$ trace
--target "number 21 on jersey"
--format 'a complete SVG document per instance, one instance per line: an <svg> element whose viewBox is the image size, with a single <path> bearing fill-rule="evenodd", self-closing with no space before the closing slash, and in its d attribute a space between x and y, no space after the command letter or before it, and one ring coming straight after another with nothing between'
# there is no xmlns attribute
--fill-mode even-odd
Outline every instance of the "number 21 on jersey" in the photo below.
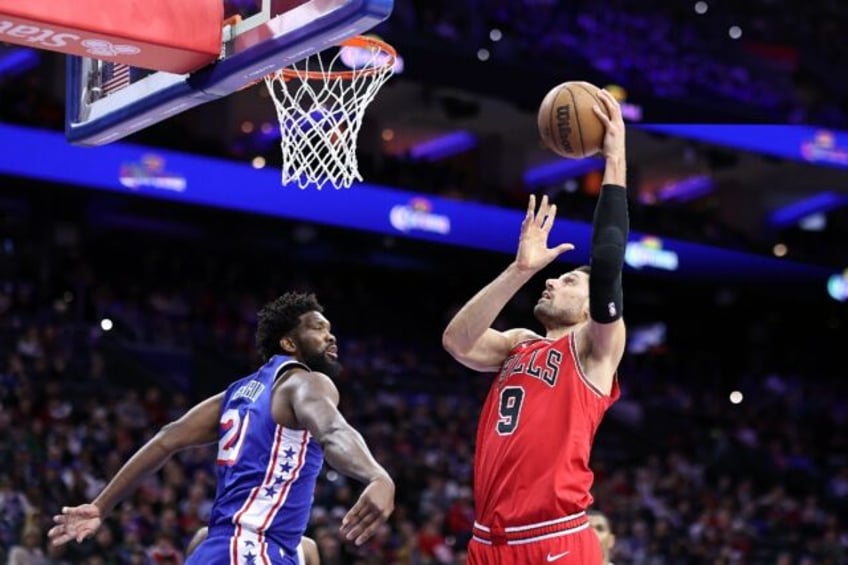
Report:
<svg viewBox="0 0 848 565"><path fill-rule="evenodd" d="M249 422L249 413L246 413L243 420L238 409L229 409L223 413L220 422L221 435L219 442L217 461L218 465L232 466L236 463L245 437Z"/></svg>
<svg viewBox="0 0 848 565"><path fill-rule="evenodd" d="M496 430L499 435L510 435L514 432L518 425L525 392L523 387L519 386L510 386L505 388L500 392L499 411L499 418L496 425Z"/></svg>

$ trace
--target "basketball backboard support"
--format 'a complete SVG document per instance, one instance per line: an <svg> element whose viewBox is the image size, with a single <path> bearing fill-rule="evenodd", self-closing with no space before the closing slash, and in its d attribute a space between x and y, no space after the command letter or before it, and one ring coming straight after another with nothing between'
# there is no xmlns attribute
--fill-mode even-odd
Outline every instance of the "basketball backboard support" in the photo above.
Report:
<svg viewBox="0 0 848 565"><path fill-rule="evenodd" d="M177 74L139 69L90 58L67 56L66 136L73 144L93 146L112 142L201 104L223 97L259 81L268 75L350 37L366 32L388 17L393 7L393 0L227 0L228 16L238 15L242 19L224 28L220 57L216 62L190 74Z"/></svg>

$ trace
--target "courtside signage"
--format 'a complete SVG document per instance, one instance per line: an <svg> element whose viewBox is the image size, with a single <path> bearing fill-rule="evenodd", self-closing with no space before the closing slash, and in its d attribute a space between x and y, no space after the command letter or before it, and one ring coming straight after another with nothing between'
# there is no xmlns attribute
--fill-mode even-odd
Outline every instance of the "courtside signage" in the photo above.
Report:
<svg viewBox="0 0 848 565"><path fill-rule="evenodd" d="M122 143L93 147L71 146L59 132L0 124L0 174L22 177L132 195L228 209L423 240L514 255L523 215L521 211L431 196L367 183L357 183L345 190L281 187L279 170L268 168L256 170L248 164ZM676 276L722 280L809 282L824 285L834 269L692 243L631 232L626 258L629 269ZM552 242L572 242L576 248L561 259L573 265L590 262L591 224L560 218L549 235Z"/></svg>
<svg viewBox="0 0 848 565"><path fill-rule="evenodd" d="M840 168L848 168L848 132L823 129L809 126L793 125L724 124L642 124L632 126L647 131L667 134L709 143L816 165Z"/></svg>
<svg viewBox="0 0 848 565"><path fill-rule="evenodd" d="M409 204L392 206L389 216L391 225L396 229L404 233L417 230L445 235L450 234L451 222L449 217L441 214L434 213L432 203L428 198L416 197L411 200Z"/></svg>
<svg viewBox="0 0 848 565"><path fill-rule="evenodd" d="M641 240L628 242L626 246L624 259L626 264L636 269L641 269L646 266L668 271L677 271L679 264L679 258L676 252L663 248L663 242L660 238L651 236L645 236Z"/></svg>
<svg viewBox="0 0 848 565"><path fill-rule="evenodd" d="M146 153L139 160L121 163L118 176L120 184L130 189L137 190L147 187L153 189L183 192L188 185L185 177L176 172L169 171L166 166L166 159L158 153Z"/></svg>

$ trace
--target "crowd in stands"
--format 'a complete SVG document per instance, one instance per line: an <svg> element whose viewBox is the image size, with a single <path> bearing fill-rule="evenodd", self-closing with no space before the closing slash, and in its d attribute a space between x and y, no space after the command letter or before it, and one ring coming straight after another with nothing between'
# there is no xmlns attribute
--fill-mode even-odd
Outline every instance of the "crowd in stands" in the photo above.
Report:
<svg viewBox="0 0 848 565"><path fill-rule="evenodd" d="M112 514L94 539L60 548L49 547L44 534L60 507L89 501L141 443L195 402L257 366L251 338L258 305L291 286L316 290L335 326L346 370L339 380L343 413L360 431L397 482L397 511L372 542L357 550L338 538L339 519L354 501L360 487L326 468L319 480L309 528L326 564L463 564L473 521L472 468L476 417L490 380L461 368L440 350L438 327L484 278L469 273L459 289L440 273L406 273L380 267L309 263L267 253L244 242L227 249L217 240L178 242L115 232L95 240L81 234L76 246L40 250L42 261L5 257L0 284L0 561L16 565L181 564L188 539L207 521L215 487L215 446L183 451ZM848 560L848 389L832 363L840 334L817 327L798 327L804 315L759 292L749 305L723 309L691 299L687 308L639 308L637 283L628 286L632 321L660 316L668 327L668 339L627 355L619 374L623 393L598 433L593 458L595 507L607 514L617 539L612 560L618 564L739 563L752 564L835 565ZM498 324L525 323L527 296L520 295ZM736 388L745 396L741 404L730 404L727 394ZM99 324L104 317L114 322L108 333Z"/></svg>
<svg viewBox="0 0 848 565"><path fill-rule="evenodd" d="M779 2L760 1L732 4L720 2L700 2L702 13L695 11L696 2L676 2L619 0L602 4L584 1L563 3L550 0L507 0L492 2L457 2L420 0L398 3L393 17L385 28L398 31L397 38L412 32L452 46L459 51L474 52L481 47L489 48L492 58L526 68L545 67L567 62L570 69L585 63L612 82L625 86L638 100L647 97L693 101L706 113L729 103L746 110L752 119L788 123L812 123L844 128L848 123L848 88L838 72L848 53L838 31L848 19L844 5L830 1L818 1L789 6ZM736 39L729 35L734 25L741 31ZM499 30L494 42L490 34L492 29Z"/></svg>

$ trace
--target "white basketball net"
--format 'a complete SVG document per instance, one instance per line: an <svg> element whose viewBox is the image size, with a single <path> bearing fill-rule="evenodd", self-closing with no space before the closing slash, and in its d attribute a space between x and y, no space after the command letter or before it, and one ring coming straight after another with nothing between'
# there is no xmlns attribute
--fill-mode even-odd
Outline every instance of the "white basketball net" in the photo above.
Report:
<svg viewBox="0 0 848 565"><path fill-rule="evenodd" d="M281 130L282 168L282 180L285 185L294 182L302 189L314 184L319 190L328 182L336 188L349 188L355 179L361 181L356 155L357 139L365 111L382 86L394 73L395 54L384 51L375 45L371 47L344 46L331 58L326 54L317 53L279 73L266 77L266 85L275 103ZM346 50L355 50L353 71L347 66L346 72L336 73L343 59L350 60L351 52L344 56Z"/></svg>

